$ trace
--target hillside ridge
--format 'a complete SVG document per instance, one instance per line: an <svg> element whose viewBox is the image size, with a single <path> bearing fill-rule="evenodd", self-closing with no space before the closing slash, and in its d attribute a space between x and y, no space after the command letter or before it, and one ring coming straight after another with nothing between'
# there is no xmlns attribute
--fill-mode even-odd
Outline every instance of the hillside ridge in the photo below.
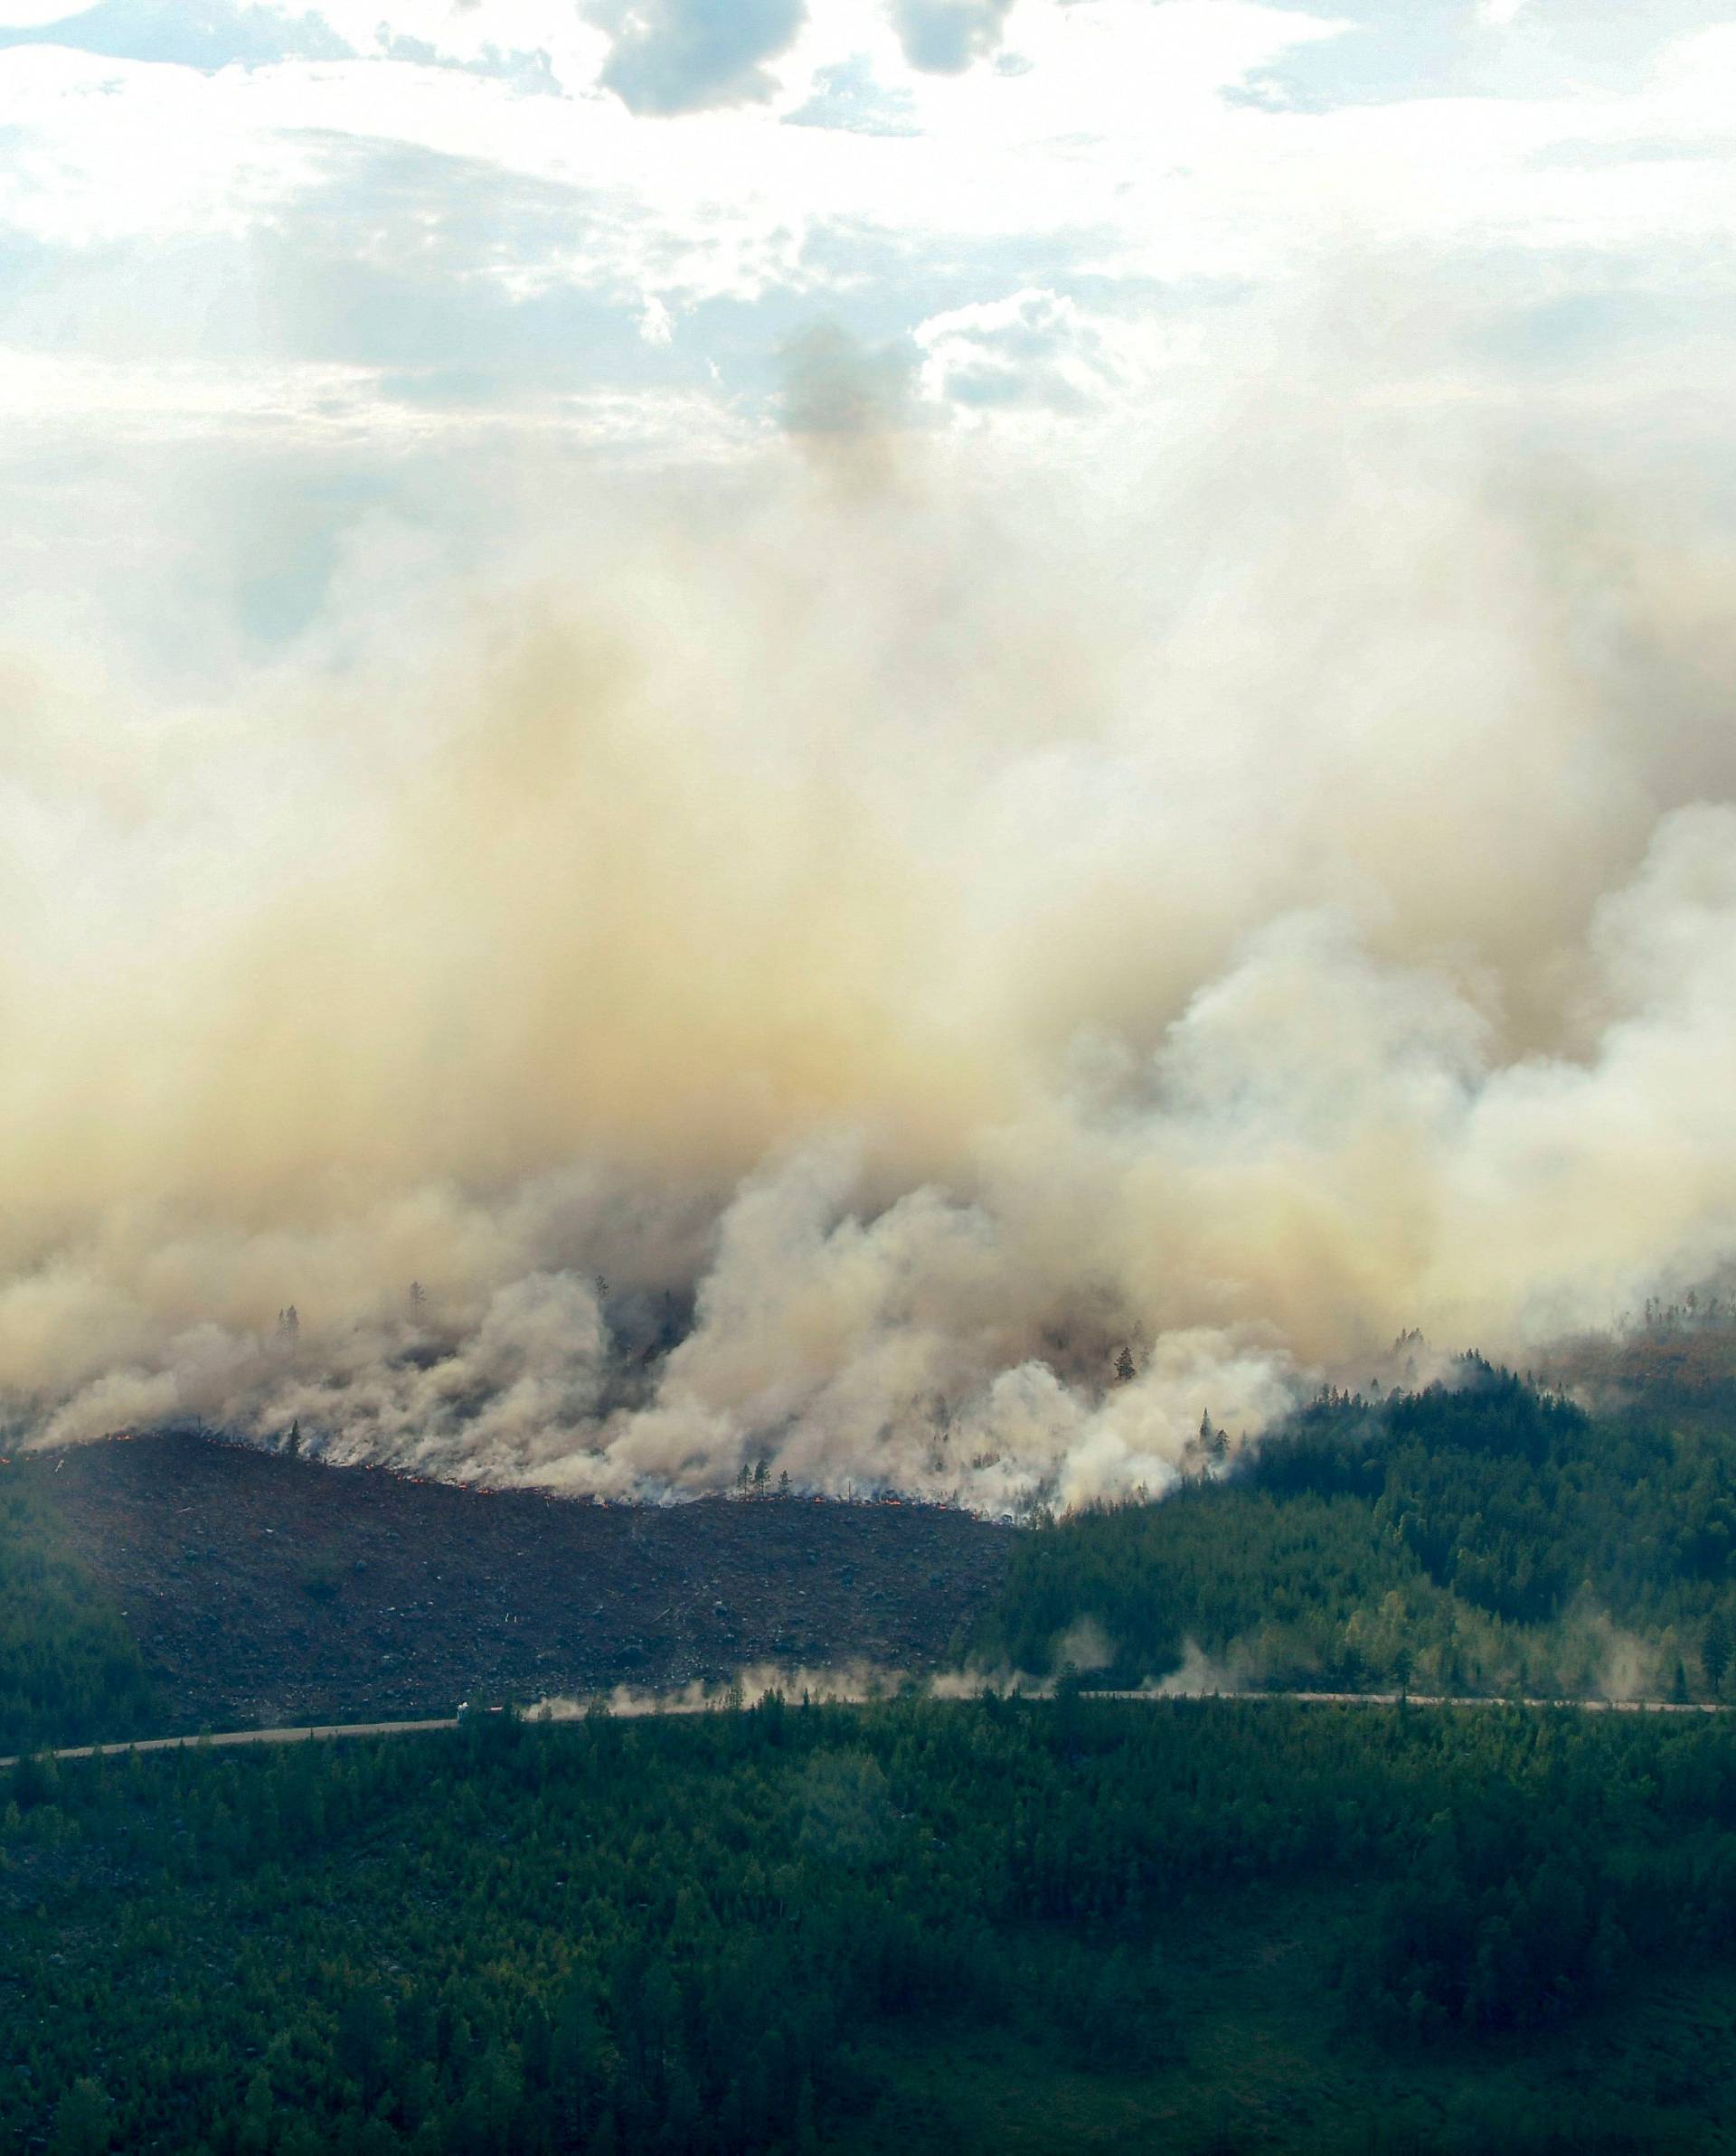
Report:
<svg viewBox="0 0 1736 2156"><path fill-rule="evenodd" d="M447 1713L466 1696L525 1699L634 1685L722 1681L758 1662L812 1665L853 1660L898 1671L930 1668L1001 1586L1014 1530L962 1511L913 1504L855 1504L770 1495L656 1507L600 1504L532 1490L493 1491L407 1477L380 1467L337 1467L184 1432L121 1438L16 1459L5 1472L49 1509L66 1554L95 1579L139 1646L156 1694L160 1728Z"/></svg>

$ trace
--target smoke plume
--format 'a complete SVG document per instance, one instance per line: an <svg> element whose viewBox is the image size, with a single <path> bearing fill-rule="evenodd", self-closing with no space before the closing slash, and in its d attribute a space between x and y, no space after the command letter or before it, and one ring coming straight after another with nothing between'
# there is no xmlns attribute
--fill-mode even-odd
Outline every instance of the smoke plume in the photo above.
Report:
<svg viewBox="0 0 1736 2156"><path fill-rule="evenodd" d="M802 1488L944 1493L999 1511L1166 1485L1211 1421L1239 1440L1406 1329L1507 1355L1703 1276L1736 1247L1736 772L1729 536L1671 472L1594 467L1506 424L1294 389L1257 393L1095 476L931 442L848 480L778 444L696 507L674 486L604 482L478 571L405 588L359 554L290 654L217 667L221 687L170 690L17 628L4 659L14 720L1 748L0 1379L15 1434L48 1445L184 1420L441 1474L648 1496L724 1487L760 1462Z"/></svg>

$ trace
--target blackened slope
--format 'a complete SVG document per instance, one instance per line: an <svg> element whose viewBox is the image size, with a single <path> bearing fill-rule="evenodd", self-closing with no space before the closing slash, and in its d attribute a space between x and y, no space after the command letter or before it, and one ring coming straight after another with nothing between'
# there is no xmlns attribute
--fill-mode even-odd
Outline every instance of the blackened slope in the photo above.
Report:
<svg viewBox="0 0 1736 2156"><path fill-rule="evenodd" d="M160 1436L93 1445L22 1462L21 1473L50 1489L72 1555L112 1594L154 1676L166 1728L443 1711L466 1696L529 1699L629 1681L654 1684L725 1678L755 1661L822 1663L855 1657L906 1670L929 1666L999 1589L1014 1530L955 1511L780 1500L710 1501L670 1508L604 1507L524 1492L491 1493L362 1469L336 1469L188 1436Z"/></svg>

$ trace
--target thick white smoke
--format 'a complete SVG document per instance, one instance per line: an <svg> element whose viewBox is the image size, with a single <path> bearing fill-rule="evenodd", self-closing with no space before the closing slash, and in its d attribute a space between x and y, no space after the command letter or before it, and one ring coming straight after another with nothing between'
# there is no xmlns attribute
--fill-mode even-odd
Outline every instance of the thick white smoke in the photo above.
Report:
<svg viewBox="0 0 1736 2156"><path fill-rule="evenodd" d="M1206 1412L1235 1436L1258 1429L1318 1372L1373 1353L1403 1327L1504 1353L1686 1282L1736 1254L1736 771L1727 534L1695 522L1672 474L1589 472L1497 429L1358 400L1260 397L1102 477L1008 470L965 448L807 462L779 447L705 510L604 485L480 576L416 593L361 554L292 661L232 668L220 695L170 701L22 631L7 663L14 721L1 751L0 1379L18 1429L48 1444L189 1417L350 1458L613 1493L704 1491L761 1458L802 1487L942 1491L996 1509L1165 1484Z"/></svg>

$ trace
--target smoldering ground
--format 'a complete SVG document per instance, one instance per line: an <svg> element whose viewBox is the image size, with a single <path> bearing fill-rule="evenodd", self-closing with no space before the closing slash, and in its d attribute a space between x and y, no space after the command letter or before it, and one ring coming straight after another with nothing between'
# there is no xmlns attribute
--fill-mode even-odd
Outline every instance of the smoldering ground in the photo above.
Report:
<svg viewBox="0 0 1736 2156"><path fill-rule="evenodd" d="M1 785L1 1378L17 1431L41 1444L184 1419L443 1474L643 1495L720 1487L759 1461L802 1488L944 1492L995 1510L1165 1485L1205 1412L1237 1438L1262 1427L1322 1369L1352 1366L1406 1327L1501 1354L1703 1276L1736 1242L1736 774L1729 533L1675 470L1542 447L1522 417L1407 405L1334 377L1224 388L1097 471L900 431L888 455L769 446L703 502L598 478L558 515L539 510L485 568L448 576L358 540L304 637L266 660L223 656L190 687L16 628Z"/></svg>

